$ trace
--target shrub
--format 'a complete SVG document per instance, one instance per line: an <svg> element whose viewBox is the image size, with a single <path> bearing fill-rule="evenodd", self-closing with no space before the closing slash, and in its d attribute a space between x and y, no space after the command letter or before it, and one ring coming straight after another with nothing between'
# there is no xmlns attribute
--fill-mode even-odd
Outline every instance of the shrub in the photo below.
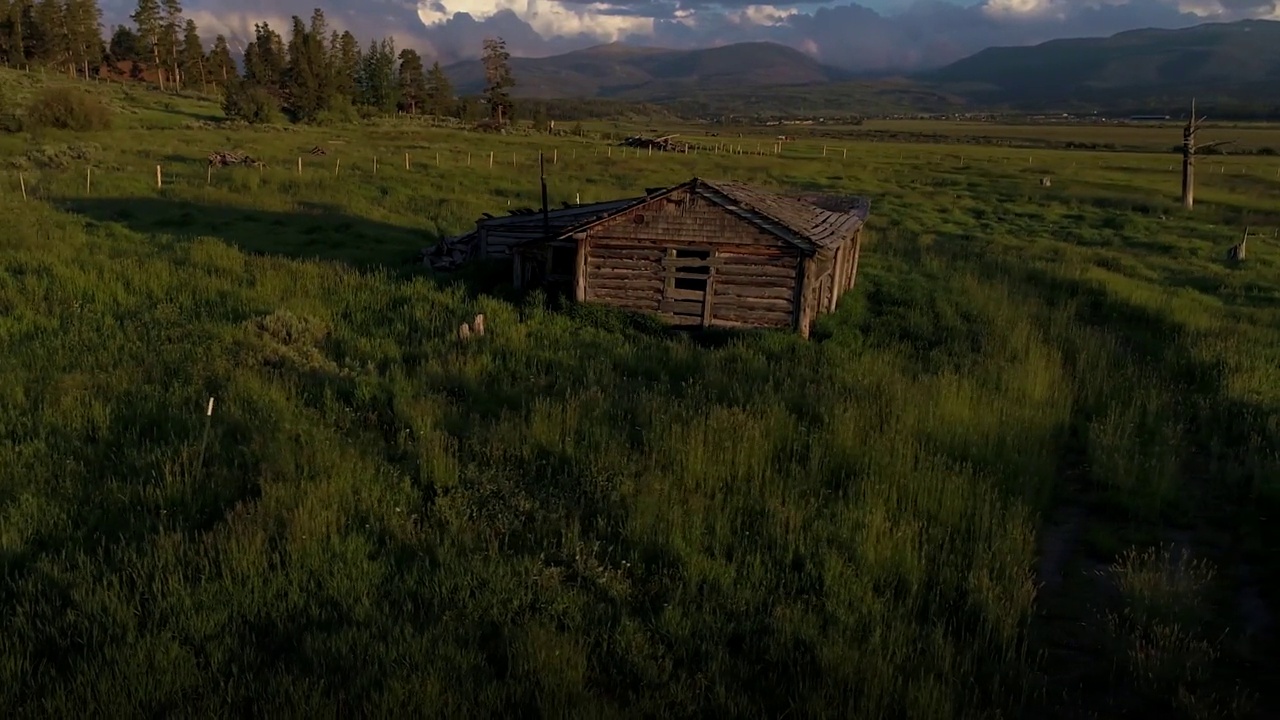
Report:
<svg viewBox="0 0 1280 720"><path fill-rule="evenodd" d="M34 97L29 104L26 111L25 125L29 129L54 129L78 131L108 130L112 123L112 110L96 97L79 89L62 87L46 89Z"/></svg>
<svg viewBox="0 0 1280 720"><path fill-rule="evenodd" d="M281 118L280 108L277 99L264 88L241 81L237 81L228 85L224 93L222 105L223 111L229 119L239 120L252 124L267 124L278 122Z"/></svg>
<svg viewBox="0 0 1280 720"><path fill-rule="evenodd" d="M360 120L360 116L350 99L344 96L338 96L330 100L326 108L322 110L310 121L314 124L323 126L355 123Z"/></svg>

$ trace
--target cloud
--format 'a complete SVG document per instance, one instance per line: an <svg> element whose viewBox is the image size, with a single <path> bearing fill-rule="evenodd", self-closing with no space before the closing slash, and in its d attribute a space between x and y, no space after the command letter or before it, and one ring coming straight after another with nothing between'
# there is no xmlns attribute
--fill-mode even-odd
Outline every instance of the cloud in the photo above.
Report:
<svg viewBox="0 0 1280 720"><path fill-rule="evenodd" d="M331 26L352 31L362 40L391 36L399 47L411 47L445 63L478 55L485 36L503 36L513 55L543 56L613 41L667 47L701 47L750 40L769 40L795 47L824 62L860 71L899 71L943 64L990 46L1032 44L1056 38L1107 35L1130 29L1150 27L1179 28L1203 22L1259 18L1280 19L1280 0L976 0L976 4L963 5L937 0L863 0L867 5L844 2L732 0L331 0L324 9ZM252 36L253 23L265 20L285 34L292 15L308 16L318 0L187 0L187 11L207 37L220 32L241 43ZM108 22L126 22L133 0L109 0L103 4Z"/></svg>

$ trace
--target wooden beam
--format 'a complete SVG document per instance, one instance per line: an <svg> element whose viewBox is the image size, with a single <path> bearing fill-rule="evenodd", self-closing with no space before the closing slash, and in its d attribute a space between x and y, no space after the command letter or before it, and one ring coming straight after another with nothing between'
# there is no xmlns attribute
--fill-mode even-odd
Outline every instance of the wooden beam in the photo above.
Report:
<svg viewBox="0 0 1280 720"><path fill-rule="evenodd" d="M862 230L860 229L855 233L854 242L854 252L849 282L849 288L855 287L856 282L856 278L860 253L861 237Z"/></svg>
<svg viewBox="0 0 1280 720"><path fill-rule="evenodd" d="M804 339L809 337L812 314L809 300L812 293L814 262L813 258L805 258L799 265L800 276L796 285L796 305L795 310L796 324L795 328Z"/></svg>
<svg viewBox="0 0 1280 720"><path fill-rule="evenodd" d="M843 290L844 274L844 270L847 260L848 248L847 243L843 243L836 250L832 273L832 282L831 297L827 309L828 313L834 312L837 306L840 295Z"/></svg>
<svg viewBox="0 0 1280 720"><path fill-rule="evenodd" d="M582 302L586 299L587 279L587 255L589 251L589 242L585 235L577 239L576 251L575 274L574 289L575 301Z"/></svg>
<svg viewBox="0 0 1280 720"><path fill-rule="evenodd" d="M702 328L708 327L712 324L713 316L713 301L715 289L716 277L716 270L713 265L709 270L706 280L704 294L702 312ZM713 248L711 252L711 257L715 258L716 252Z"/></svg>

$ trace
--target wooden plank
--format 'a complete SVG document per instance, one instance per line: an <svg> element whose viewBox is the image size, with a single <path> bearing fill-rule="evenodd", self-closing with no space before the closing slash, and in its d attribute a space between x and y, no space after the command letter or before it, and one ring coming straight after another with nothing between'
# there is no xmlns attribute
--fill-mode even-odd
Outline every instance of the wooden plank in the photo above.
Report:
<svg viewBox="0 0 1280 720"><path fill-rule="evenodd" d="M575 297L575 301L580 302L584 300L586 296L587 274L586 257L588 248L588 240L584 238L576 242L575 273L574 287Z"/></svg>
<svg viewBox="0 0 1280 720"><path fill-rule="evenodd" d="M684 274L688 274L700 271L703 276L708 275L710 269L715 266L704 261L692 260L681 258L670 258L663 261L662 265L669 271L675 270Z"/></svg>
<svg viewBox="0 0 1280 720"><path fill-rule="evenodd" d="M700 316L676 315L663 313L656 316L670 325L685 326L699 326L702 324Z"/></svg>
<svg viewBox="0 0 1280 720"><path fill-rule="evenodd" d="M778 266L766 263L722 263L716 266L719 275L730 276L769 277L775 278L793 280L796 274L796 267L788 267Z"/></svg>
<svg viewBox="0 0 1280 720"><path fill-rule="evenodd" d="M652 262L659 262L666 253L665 248L656 246L611 246L603 244L596 244L596 238L591 238L592 247L591 258L598 260L644 260Z"/></svg>
<svg viewBox="0 0 1280 720"><path fill-rule="evenodd" d="M700 302L707 293L701 290L687 290L676 288L672 288L666 292L665 298L670 300Z"/></svg>
<svg viewBox="0 0 1280 720"><path fill-rule="evenodd" d="M799 273L795 288L795 294L793 302L793 327L806 339L809 335L809 329L811 316L807 303L811 281L810 278L812 261L807 259L800 264Z"/></svg>
<svg viewBox="0 0 1280 720"><path fill-rule="evenodd" d="M705 280L710 276L709 273L679 272L668 271L662 275L671 278L676 278L694 280Z"/></svg>
<svg viewBox="0 0 1280 720"><path fill-rule="evenodd" d="M719 256L727 260L756 260L760 258L784 259L790 259L793 265L798 259L797 251L793 248L787 247L756 247L731 244L727 244L719 248Z"/></svg>
<svg viewBox="0 0 1280 720"><path fill-rule="evenodd" d="M652 279L661 281L665 278L666 274L659 271L656 267L647 270L635 269L620 269L605 267L603 268L589 268L588 272L590 279L611 280L637 280Z"/></svg>
<svg viewBox="0 0 1280 720"><path fill-rule="evenodd" d="M791 275L768 274L758 273L742 268L729 269L719 268L716 272L727 284L752 287L757 286L784 287L793 287L796 281L795 277Z"/></svg>
<svg viewBox="0 0 1280 720"><path fill-rule="evenodd" d="M792 309L791 303L787 300L760 298L745 298L733 296L717 295L717 307L728 308L733 308L744 311L754 311L775 312L787 314L791 313Z"/></svg>
<svg viewBox="0 0 1280 720"><path fill-rule="evenodd" d="M716 276L714 267L707 282L707 286L703 294L703 298L702 315L701 319L703 328L711 325L713 317L713 312L715 297Z"/></svg>
<svg viewBox="0 0 1280 720"><path fill-rule="evenodd" d="M723 321L761 327L790 327L792 320L791 313L756 310L744 310L718 306L714 318L715 322Z"/></svg>
<svg viewBox="0 0 1280 720"><path fill-rule="evenodd" d="M681 315L691 315L697 317L700 323L703 302L693 301L683 301L665 300L661 302L660 310L665 313L671 313Z"/></svg>
<svg viewBox="0 0 1280 720"><path fill-rule="evenodd" d="M589 256L586 260L587 267L592 270L609 270L626 271L631 270L647 272L660 270L661 266L659 262L648 259L623 259Z"/></svg>
<svg viewBox="0 0 1280 720"><path fill-rule="evenodd" d="M622 296L610 294L601 294L597 292L589 292L585 301L648 312L658 312L660 308L657 296Z"/></svg>
<svg viewBox="0 0 1280 720"><path fill-rule="evenodd" d="M794 288L787 286L761 286L733 285L724 283L722 278L718 278L715 294L722 297L735 297L747 299L767 299L784 301L789 307L794 298Z"/></svg>
<svg viewBox="0 0 1280 720"><path fill-rule="evenodd" d="M593 278L589 282L589 286L605 290L634 291L652 293L655 297L661 295L663 288L663 281L658 277L629 280L608 279L604 280Z"/></svg>

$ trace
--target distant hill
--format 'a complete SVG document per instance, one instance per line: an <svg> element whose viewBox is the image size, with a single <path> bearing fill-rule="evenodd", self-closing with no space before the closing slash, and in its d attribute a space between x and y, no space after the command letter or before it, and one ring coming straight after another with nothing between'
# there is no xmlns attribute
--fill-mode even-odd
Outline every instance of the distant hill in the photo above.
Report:
<svg viewBox="0 0 1280 720"><path fill-rule="evenodd" d="M709 91L720 92L779 86L815 85L848 79L849 73L824 65L799 51L776 43L750 42L696 50L676 50L631 46L614 43L544 58L511 58L511 68L517 82L513 94L518 97L535 98L587 97L650 101L690 97L694 93ZM445 71L462 93L479 93L484 87L483 65L477 59L450 65Z"/></svg>
<svg viewBox="0 0 1280 720"><path fill-rule="evenodd" d="M1006 105L1028 109L1069 109L1096 105L1146 107L1185 106L1192 96L1214 103L1259 103L1280 108L1280 21L1249 20L1230 23L1215 23L1175 30L1146 29L1123 32L1110 37L1054 40L1033 46L989 48L937 70L916 74L915 80L965 97L972 103Z"/></svg>
<svg viewBox="0 0 1280 720"><path fill-rule="evenodd" d="M1179 30L1146 29L1123 32L1109 37L1052 40L1035 46L990 48L938 69L895 78L867 78L824 64L795 49L769 42L749 42L695 50L677 50L612 43L545 58L512 58L516 97L551 99L587 98L658 103L697 113L823 113L948 112L966 110L1149 112L1181 113L1193 96L1218 116L1280 117L1280 21L1249 20L1230 23L1212 23ZM458 90L465 94L479 93L484 87L483 66L472 59L445 68Z"/></svg>

